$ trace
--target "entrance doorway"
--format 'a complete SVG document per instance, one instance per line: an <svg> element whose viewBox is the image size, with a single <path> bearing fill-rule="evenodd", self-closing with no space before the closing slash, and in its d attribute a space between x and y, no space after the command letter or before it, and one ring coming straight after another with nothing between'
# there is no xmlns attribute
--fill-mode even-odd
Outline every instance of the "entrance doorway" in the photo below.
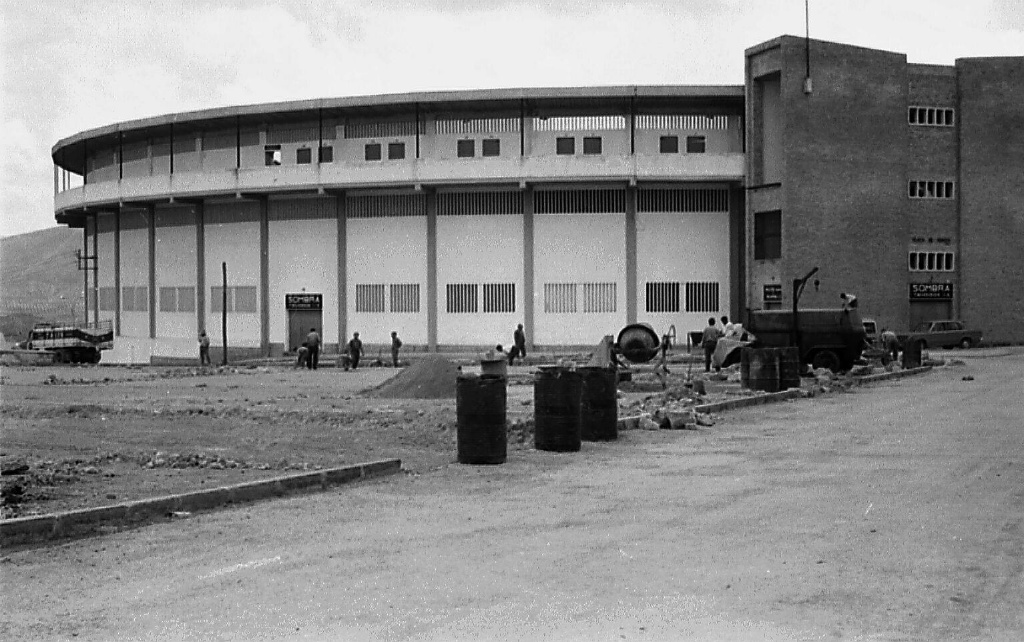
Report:
<svg viewBox="0 0 1024 642"><path fill-rule="evenodd" d="M952 301L912 301L910 304L910 330L913 331L921 324L928 321L952 319Z"/></svg>
<svg viewBox="0 0 1024 642"><path fill-rule="evenodd" d="M323 326L322 309L323 301L322 294L299 293L299 294L285 294L286 311L288 318L288 339L287 350L294 353L304 341L311 328L315 328L319 334L323 337Z"/></svg>

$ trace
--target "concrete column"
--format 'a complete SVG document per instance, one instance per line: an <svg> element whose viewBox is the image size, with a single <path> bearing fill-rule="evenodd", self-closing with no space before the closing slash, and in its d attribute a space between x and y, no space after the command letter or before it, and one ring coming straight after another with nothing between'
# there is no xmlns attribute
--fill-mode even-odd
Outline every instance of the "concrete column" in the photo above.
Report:
<svg viewBox="0 0 1024 642"><path fill-rule="evenodd" d="M148 240L149 276L148 280L149 286L148 298L149 312L149 335L151 339L156 339L156 314L157 310L156 283L156 238L155 215L155 204L148 204L146 208L148 223Z"/></svg>
<svg viewBox="0 0 1024 642"><path fill-rule="evenodd" d="M338 340L339 352L344 352L348 334L347 323L347 205L345 192L339 192L335 194L337 231L337 302L338 324Z"/></svg>
<svg viewBox="0 0 1024 642"><path fill-rule="evenodd" d="M437 352L437 323L438 303L437 280L437 198L435 190L427 190L426 195L427 237L427 322L428 351Z"/></svg>
<svg viewBox="0 0 1024 642"><path fill-rule="evenodd" d="M119 206L114 215L114 221L113 254L114 304L115 308L114 312L115 334L121 336L121 237L121 216L122 208Z"/></svg>
<svg viewBox="0 0 1024 642"><path fill-rule="evenodd" d="M749 305L747 289L746 258L745 191L741 185L735 185L729 189L729 217L730 285L731 295L729 316L732 321L749 322L746 318L746 310Z"/></svg>
<svg viewBox="0 0 1024 642"><path fill-rule="evenodd" d="M636 222L637 200L637 186L627 186L626 191L625 234L625 299L627 319L627 324L637 323L637 229Z"/></svg>
<svg viewBox="0 0 1024 642"><path fill-rule="evenodd" d="M270 328L269 318L270 314L269 289L269 199L266 195L259 197L260 247L260 340L260 348L262 356L269 356L270 344L269 332Z"/></svg>
<svg viewBox="0 0 1024 642"><path fill-rule="evenodd" d="M533 351L534 347L535 325L534 326L536 290L535 292L534 260L534 188L528 185L522 189L523 209L523 291L523 317L524 331L526 335L528 351Z"/></svg>
<svg viewBox="0 0 1024 642"><path fill-rule="evenodd" d="M99 214L98 212L92 216L93 226L93 249L92 254L93 258L92 262L93 268L93 300L94 304L93 315L93 321L97 326L99 322L99 292L98 273L99 269L98 238L98 230Z"/></svg>
<svg viewBox="0 0 1024 642"><path fill-rule="evenodd" d="M206 331L206 311L205 252L205 203L202 199L193 204L195 213L196 227L196 309L197 331Z"/></svg>

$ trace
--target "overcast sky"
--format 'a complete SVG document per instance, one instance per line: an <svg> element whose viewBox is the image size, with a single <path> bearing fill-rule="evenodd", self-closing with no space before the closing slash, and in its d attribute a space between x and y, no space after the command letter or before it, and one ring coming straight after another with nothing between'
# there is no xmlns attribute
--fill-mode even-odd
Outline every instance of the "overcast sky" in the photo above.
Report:
<svg viewBox="0 0 1024 642"><path fill-rule="evenodd" d="M0 168L0 237L54 226L51 148L61 138L91 128L142 117L221 106L326 97L450 89L651 84L743 84L744 49L782 34L804 35L804 0L48 0L2 0L0 119L6 149ZM815 38L907 53L910 62L952 65L956 57L1024 55L1024 0L810 0L810 31Z"/></svg>

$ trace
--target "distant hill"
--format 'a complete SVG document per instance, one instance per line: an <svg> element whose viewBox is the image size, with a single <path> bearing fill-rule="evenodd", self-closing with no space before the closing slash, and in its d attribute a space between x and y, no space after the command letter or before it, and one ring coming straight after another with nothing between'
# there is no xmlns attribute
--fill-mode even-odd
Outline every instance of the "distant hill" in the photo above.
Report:
<svg viewBox="0 0 1024 642"><path fill-rule="evenodd" d="M78 272L75 251L82 248L82 230L63 227L55 227L0 239L0 332L9 340L22 338L36 321L60 322L70 320L73 305L77 315L81 318L84 280L83 272Z"/></svg>

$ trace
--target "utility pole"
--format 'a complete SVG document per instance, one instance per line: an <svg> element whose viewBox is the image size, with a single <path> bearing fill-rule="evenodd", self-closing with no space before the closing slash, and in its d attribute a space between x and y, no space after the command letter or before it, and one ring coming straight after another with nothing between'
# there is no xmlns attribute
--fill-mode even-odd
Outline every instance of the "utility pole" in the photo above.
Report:
<svg viewBox="0 0 1024 642"><path fill-rule="evenodd" d="M228 300L227 279L227 271L226 262L222 262L222 338L223 346L222 365L225 366L228 364L228 349L227 326L227 304Z"/></svg>
<svg viewBox="0 0 1024 642"><path fill-rule="evenodd" d="M799 299L807 282L812 276L818 272L819 268L815 266L811 271L802 278L793 280L793 295L792 310L793 316L792 329L792 336L793 344L800 351L801 359L803 358L801 347L801 336L799 327L798 306Z"/></svg>

